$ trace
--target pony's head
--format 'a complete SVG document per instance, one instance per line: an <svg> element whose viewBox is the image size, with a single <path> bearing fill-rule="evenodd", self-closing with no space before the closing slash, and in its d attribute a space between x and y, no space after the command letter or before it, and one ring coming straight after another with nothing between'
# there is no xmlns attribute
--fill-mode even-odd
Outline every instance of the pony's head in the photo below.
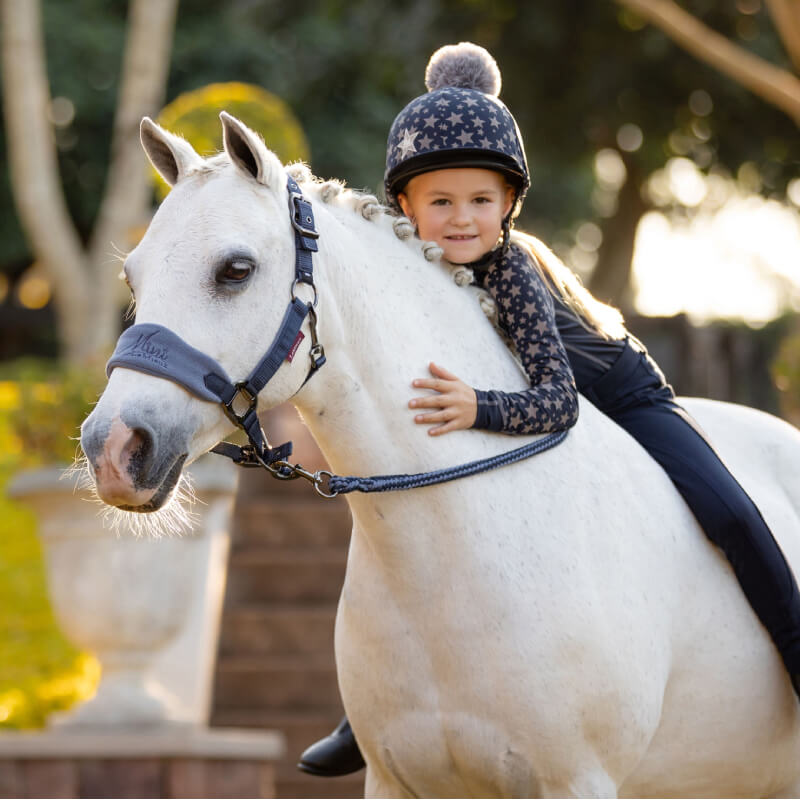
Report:
<svg viewBox="0 0 800 800"><path fill-rule="evenodd" d="M126 257L123 272L135 300L136 323L163 326L222 366L233 381L244 379L259 361L278 329L294 282L295 242L288 204L287 175L281 163L256 134L230 115L222 114L224 152L204 160L188 143L145 118L141 126L141 142L153 166L173 188L156 213L141 243ZM82 428L81 443L101 501L130 511L153 511L162 507L173 493L184 466L226 436L234 426L220 404L200 400L179 383L158 376L120 366L113 369L103 395ZM260 397L269 406L283 401L300 389L307 374L311 341L305 322L305 335L292 359L283 363ZM143 357L158 362L163 353L145 337L138 346ZM308 286L295 289L301 297Z"/></svg>

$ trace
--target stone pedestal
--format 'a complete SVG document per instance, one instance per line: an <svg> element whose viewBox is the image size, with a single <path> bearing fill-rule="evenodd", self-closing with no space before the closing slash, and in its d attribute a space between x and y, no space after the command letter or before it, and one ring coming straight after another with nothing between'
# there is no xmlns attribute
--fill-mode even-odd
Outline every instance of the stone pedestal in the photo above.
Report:
<svg viewBox="0 0 800 800"><path fill-rule="evenodd" d="M91 492L56 468L18 474L8 489L10 496L33 507L37 515L39 536L43 543L52 607L63 631L74 644L99 656L103 674L96 695L85 703L47 720L50 725L86 726L155 724L169 721L202 725L208 721L211 687L225 581L230 519L237 476L236 467L220 457L206 456L188 469L197 499L193 510L194 526L191 533L157 539L138 538L125 522L117 532L106 528Z"/></svg>
<svg viewBox="0 0 800 800"><path fill-rule="evenodd" d="M113 731L49 731L41 733L9 733L0 735L0 798L205 798L275 798L274 762L285 752L281 734L230 729L210 729L176 725L153 728L118 728Z"/></svg>

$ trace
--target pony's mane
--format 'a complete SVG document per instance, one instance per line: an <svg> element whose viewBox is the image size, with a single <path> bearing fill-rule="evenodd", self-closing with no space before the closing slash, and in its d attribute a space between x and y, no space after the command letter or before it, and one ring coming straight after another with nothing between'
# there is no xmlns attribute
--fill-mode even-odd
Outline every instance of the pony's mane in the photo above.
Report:
<svg viewBox="0 0 800 800"><path fill-rule="evenodd" d="M458 286L469 286L473 281L473 271L461 265L454 265L442 260L443 250L436 242L422 241L416 237L416 229L412 222L405 216L379 201L375 194L347 187L343 181L335 179L324 180L316 177L304 162L296 162L286 167L288 173L312 196L325 204L348 210L392 232L395 236L424 257L429 262L439 262L450 270L451 277Z"/></svg>
<svg viewBox="0 0 800 800"><path fill-rule="evenodd" d="M453 280L460 288L473 285L474 275L472 270L461 265L454 265L442 259L443 250L436 242L418 240L415 227L409 219L381 202L374 194L349 187L338 179L323 179L316 177L305 162L296 162L286 166L286 171L312 198L332 207L348 210L393 233L395 237L431 262L438 262L450 271ZM229 157L224 151L203 159L199 166L193 168L191 174L207 176L219 173L233 165ZM487 291L481 289L477 292L480 305L487 317L497 326L497 307Z"/></svg>
<svg viewBox="0 0 800 800"><path fill-rule="evenodd" d="M325 204L350 210L366 219L392 231L396 237L420 253L427 260L432 262L441 261L443 252L438 243L422 241L416 238L414 226L409 219L379 201L374 194L347 187L344 182L336 179L319 179L304 162L296 162L286 166L287 173L311 195ZM217 174L233 166L229 156L224 151L205 158L190 171L191 175L208 176ZM451 275L459 287L469 285L473 279L472 271L460 265L443 264L451 267Z"/></svg>

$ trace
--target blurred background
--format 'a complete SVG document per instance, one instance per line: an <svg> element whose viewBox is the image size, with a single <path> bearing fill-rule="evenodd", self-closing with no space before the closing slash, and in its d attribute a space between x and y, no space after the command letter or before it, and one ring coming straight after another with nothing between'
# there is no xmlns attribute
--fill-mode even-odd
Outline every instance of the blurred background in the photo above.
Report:
<svg viewBox="0 0 800 800"><path fill-rule="evenodd" d="M228 0L2 0L3 119L0 141L0 489L21 469L73 458L78 425L102 387L102 368L124 323L127 296L117 277L120 256L134 246L163 194L138 145L138 122L147 113L209 154L220 146L217 113L224 107L256 129L285 161L305 159L317 176L341 178L353 187L381 193L386 134L396 113L423 90L424 68L433 49L467 39L489 48L503 72L502 98L515 115L524 139L533 182L518 225L546 241L599 297L623 308L630 329L647 343L678 392L745 402L796 422L800 419L800 10L793 0L563 0L547 3L518 0ZM65 641L52 618L33 515L5 496L0 499L0 728L41 727L50 712L90 695L100 674L96 659Z"/></svg>

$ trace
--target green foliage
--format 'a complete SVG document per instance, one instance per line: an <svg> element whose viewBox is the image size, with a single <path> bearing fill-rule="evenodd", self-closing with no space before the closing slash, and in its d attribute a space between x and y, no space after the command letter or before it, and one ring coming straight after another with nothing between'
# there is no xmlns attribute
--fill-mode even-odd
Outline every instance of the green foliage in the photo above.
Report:
<svg viewBox="0 0 800 800"><path fill-rule="evenodd" d="M592 204L594 152L615 144L618 129L631 123L643 130L643 146L630 156L644 176L675 155L689 155L704 169L719 165L734 173L746 162L757 165L764 194L780 197L800 158L800 139L792 119L684 51L651 25L644 25L615 3L586 0L535 3L519 0L299 0L289 3L261 0L220 3L216 0L180 0L166 101L212 83L236 81L262 87L285 101L304 126L317 175L341 177L358 188L381 189L387 131L394 116L411 98L424 91L423 74L428 55L440 45L469 38L487 47L497 56L504 78L502 97L515 114L524 137L533 180L520 224L550 241L570 234L575 222L599 218ZM87 239L103 192L125 35L128 0L43 0L48 66L53 96L67 97L75 107L74 119L55 133L67 203L83 237ZM681 5L728 38L781 66L787 62L764 3L751 5L756 13L743 13L743 4L688 0ZM0 270L17 274L32 261L13 213L0 216ZM711 112L698 117L688 99L699 89L711 100ZM0 205L12 209L5 159L0 162ZM4 134L0 128L0 152L5 152Z"/></svg>
<svg viewBox="0 0 800 800"><path fill-rule="evenodd" d="M75 457L80 426L96 400L105 381L100 370L88 368L78 369L50 360L22 359L2 366L0 370L0 404L8 424L3 448L4 458L12 458L17 467L30 467L55 463L72 463Z"/></svg>
<svg viewBox="0 0 800 800"><path fill-rule="evenodd" d="M734 172L745 161L756 163L764 177L764 192L780 194L800 155L800 145L793 122L728 78L690 56L653 27L644 25L615 4L581 0L534 4L520 0L354 0L348 3L323 0L220 2L213 0L180 0L166 100L210 83L238 81L264 87L290 105L308 135L314 170L320 175L341 177L356 186L380 189L388 128L395 114L424 88L422 78L427 56L439 45L468 38L486 46L497 56L504 76L503 97L517 118L526 142L534 182L522 221L546 232L591 217L592 153L613 142L620 125L633 122L644 131L644 144L636 156L644 173L661 166L680 141L707 166L718 162ZM88 236L104 184L125 32L127 0L43 0L48 66L53 96L67 97L75 106L75 120L57 132L62 176L69 205L83 235ZM692 0L684 6L727 37L780 65L787 61L763 3L757 13L741 13L735 5ZM13 214L0 219L0 265L24 264L27 252ZM707 91L714 108L700 126L688 103L692 91ZM7 208L11 203L4 163L0 164L0 192Z"/></svg>
<svg viewBox="0 0 800 800"><path fill-rule="evenodd" d="M20 415L20 400L27 392L18 391L18 384L4 379L0 384L0 610L0 727L17 728L42 727L51 712L64 709L93 694L99 675L99 664L95 658L74 648L62 635L54 619L48 598L42 553L36 534L36 523L33 513L7 498L4 490L10 478L24 462L31 463L30 454L23 458L22 440L15 425ZM48 402L47 407L52 410L55 406Z"/></svg>

